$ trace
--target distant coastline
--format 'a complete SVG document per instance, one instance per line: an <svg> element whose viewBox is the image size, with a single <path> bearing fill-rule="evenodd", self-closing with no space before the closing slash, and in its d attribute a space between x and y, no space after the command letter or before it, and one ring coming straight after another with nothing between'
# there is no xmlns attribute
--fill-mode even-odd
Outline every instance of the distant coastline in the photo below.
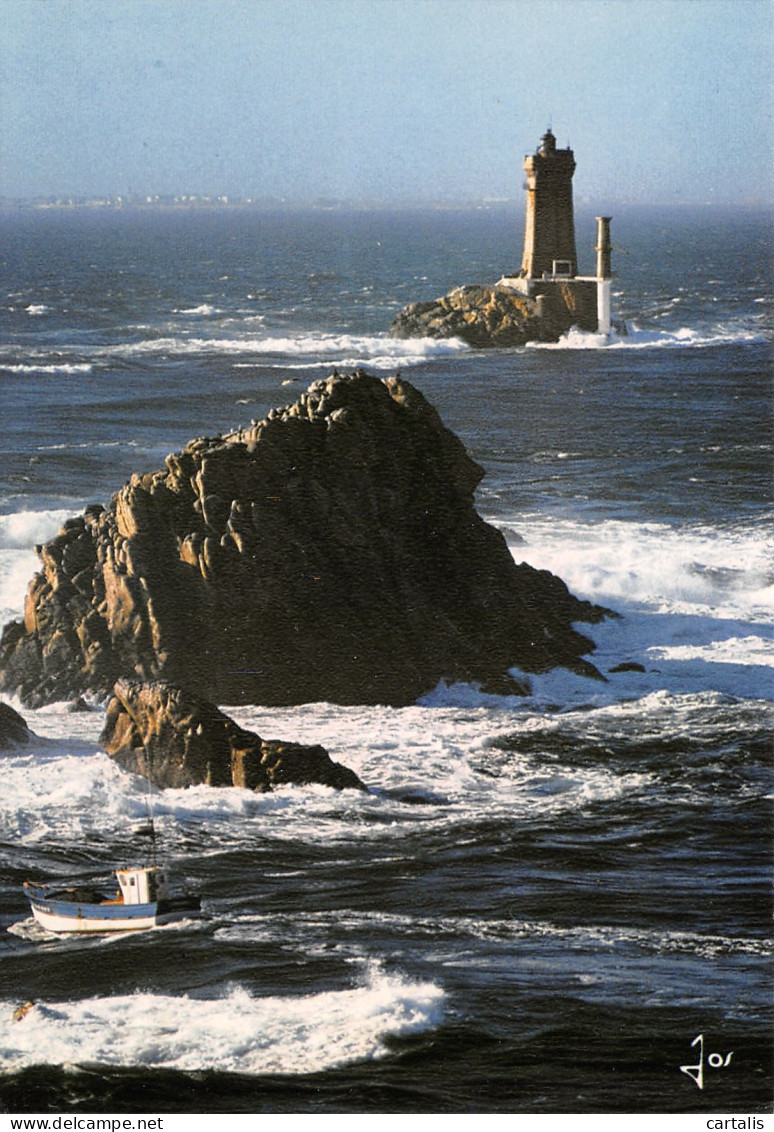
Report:
<svg viewBox="0 0 774 1132"><path fill-rule="evenodd" d="M0 212L21 211L88 211L145 212L161 210L182 212L243 211L335 212L358 211L395 211L421 210L442 212L459 211L521 211L523 206L521 198L419 199L382 199L332 198L324 197L301 199L279 197L190 194L118 194L101 197L55 196L23 198L0 197ZM741 213L768 212L774 210L774 200L711 201L641 202L626 200L605 202L608 207L646 212L731 211ZM575 206L579 215L598 211L590 201L582 198Z"/></svg>
<svg viewBox="0 0 774 1132"><path fill-rule="evenodd" d="M484 210L517 207L518 201L507 198L488 198L444 201L414 200L345 199L322 197L307 199L291 199L280 197L233 197L229 195L165 194L137 194L88 198L75 196L24 198L0 198L0 209L51 210L91 210L144 211L161 209L182 211L243 210L265 211L282 209L298 211L400 210L418 208L437 210L479 209Z"/></svg>

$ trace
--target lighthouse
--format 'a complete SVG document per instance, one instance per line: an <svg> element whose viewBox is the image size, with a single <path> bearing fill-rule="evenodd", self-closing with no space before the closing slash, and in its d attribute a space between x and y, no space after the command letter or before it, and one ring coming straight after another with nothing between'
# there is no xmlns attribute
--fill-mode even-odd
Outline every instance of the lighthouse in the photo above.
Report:
<svg viewBox="0 0 774 1132"><path fill-rule="evenodd" d="M610 217L597 217L596 275L579 275L576 247L572 180L576 166L572 148L559 149L550 127L543 135L538 149L524 158L526 205L522 265L518 274L505 275L498 282L497 287L518 291L534 300L538 318L553 318L561 308L572 313L574 324L583 330L600 333L609 338L611 333L611 266Z"/></svg>
<svg viewBox="0 0 774 1132"><path fill-rule="evenodd" d="M575 329L595 336L590 345L606 346L626 330L616 324L615 335L611 316L611 265L610 216L597 216L596 274L580 275L577 261L572 182L576 166L572 149L560 149L550 127L542 136L538 149L524 158L526 205L522 268L505 273L495 284L457 286L436 301L411 303L400 311L390 328L394 337L459 337L475 347L527 345L532 342L558 342ZM577 340L571 336L568 343L575 345Z"/></svg>
<svg viewBox="0 0 774 1132"><path fill-rule="evenodd" d="M524 159L527 193L524 244L521 275L529 280L559 275L571 278L577 274L572 181L576 165L571 148L557 149L555 136L549 128L543 136L538 150Z"/></svg>

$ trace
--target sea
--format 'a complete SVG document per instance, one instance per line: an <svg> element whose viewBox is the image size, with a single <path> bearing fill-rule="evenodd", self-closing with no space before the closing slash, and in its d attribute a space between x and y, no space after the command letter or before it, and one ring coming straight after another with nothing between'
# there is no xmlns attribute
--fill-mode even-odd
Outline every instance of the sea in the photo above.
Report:
<svg viewBox="0 0 774 1132"><path fill-rule="evenodd" d="M218 706L260 736L320 744L363 779L370 793L287 786L267 794L203 786L161 791L120 770L99 745L105 704L75 713L66 702L30 710L8 695L34 732L32 743L0 754L0 1109L10 1113L769 1113L772 1101L770 848L773 671L771 517L772 221L767 211L622 206L612 217L615 334L609 339L572 330L557 344L481 351L456 340L392 340L388 325L404 303L437 297L460 283L490 283L520 266L521 203L475 208L12 208L0 214L0 623L19 618L37 560L34 548L89 503L104 503L135 472L153 471L192 437L217 435L295 401L313 381L360 367L378 377L400 373L422 392L485 470L476 509L505 535L515 560L557 573L575 594L619 615L589 628L603 682L559 670L532 679L529 696L498 696L443 681L410 707L308 703L283 708ZM202 897L203 917L119 938L54 936L33 925L22 882L101 875L146 853L149 806L164 853L179 879ZM594 216L578 212L580 270L593 272Z"/></svg>

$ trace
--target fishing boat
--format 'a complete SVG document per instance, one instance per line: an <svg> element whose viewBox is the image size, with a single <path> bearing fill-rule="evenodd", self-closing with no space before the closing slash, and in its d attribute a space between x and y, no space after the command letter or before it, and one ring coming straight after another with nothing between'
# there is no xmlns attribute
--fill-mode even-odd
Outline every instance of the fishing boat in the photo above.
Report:
<svg viewBox="0 0 774 1132"><path fill-rule="evenodd" d="M88 884L63 885L59 883L39 884L25 881L24 887L35 920L46 930L57 933L100 933L148 929L195 916L200 910L200 898L186 893L173 895L166 866L154 865L116 869L118 890L113 894Z"/></svg>
<svg viewBox="0 0 774 1132"><path fill-rule="evenodd" d="M52 881L45 883L26 881L23 886L35 920L42 928L54 933L106 933L145 930L197 916L201 910L199 897L184 891L173 891L168 866L157 857L157 837L149 775L147 800L148 823L134 830L134 836L150 839L149 849L142 856L145 863L116 868L114 874L119 886L109 879L64 882Z"/></svg>

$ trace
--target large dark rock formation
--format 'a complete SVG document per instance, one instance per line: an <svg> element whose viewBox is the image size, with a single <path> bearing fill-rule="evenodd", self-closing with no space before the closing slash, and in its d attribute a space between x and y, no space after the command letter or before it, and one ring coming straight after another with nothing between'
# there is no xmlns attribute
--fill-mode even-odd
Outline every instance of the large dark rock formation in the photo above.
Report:
<svg viewBox="0 0 774 1132"><path fill-rule="evenodd" d="M391 336L401 338L424 337L459 338L474 347L513 347L532 341L556 341L573 326L590 331L597 330L596 293L595 285L580 281L554 282L543 288L544 293L531 297L509 288L498 286L471 285L458 287L436 300L412 303L400 311L390 327Z"/></svg>
<svg viewBox="0 0 774 1132"><path fill-rule="evenodd" d="M4 702L0 702L0 750L28 743L31 736L27 723L20 714Z"/></svg>
<svg viewBox="0 0 774 1132"><path fill-rule="evenodd" d="M23 621L7 625L0 641L0 686L16 690L31 706L90 693L107 696L117 679L167 680L218 703L288 704L308 701L409 703L445 679L498 682L512 665L534 673L560 665L597 672L580 658L594 647L571 623L598 620L605 611L575 599L557 576L514 563L501 534L478 517L472 501L483 472L419 392L400 378L381 380L360 373L316 382L296 403L230 435L193 440L155 473L133 476L106 507L90 506L38 551L43 567L30 583Z"/></svg>
<svg viewBox="0 0 774 1132"><path fill-rule="evenodd" d="M159 786L179 788L202 783L213 786L237 786L265 793L280 784L307 785L315 782L338 789L367 789L354 772L331 759L322 746L306 746L280 740L266 740L242 728L208 701L163 682L146 683L117 681L108 709L101 741L106 751L125 770L143 775Z"/></svg>

